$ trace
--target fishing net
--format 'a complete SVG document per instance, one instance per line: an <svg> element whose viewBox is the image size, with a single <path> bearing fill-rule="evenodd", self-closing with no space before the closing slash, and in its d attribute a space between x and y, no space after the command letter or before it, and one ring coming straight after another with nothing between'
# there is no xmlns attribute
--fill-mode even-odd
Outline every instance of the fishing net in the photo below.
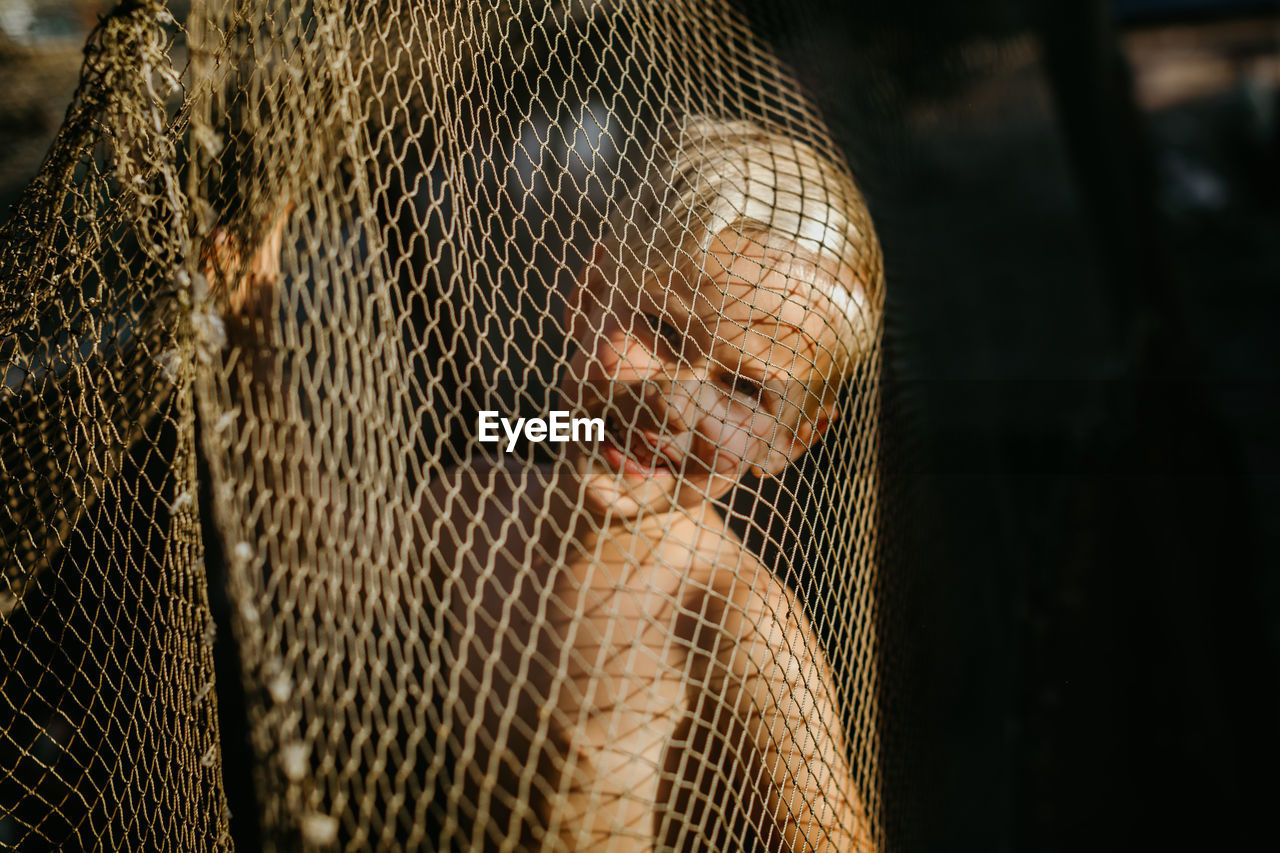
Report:
<svg viewBox="0 0 1280 853"><path fill-rule="evenodd" d="M32 849L223 849L247 838L268 848L523 850L882 850L877 623L880 256L866 207L819 117L745 20L726 2L208 2L179 7L141 0L118 4L91 35L78 92L48 157L0 234L0 560L0 844ZM236 666L215 676L215 654L229 648ZM241 740L251 760L232 766Z"/></svg>

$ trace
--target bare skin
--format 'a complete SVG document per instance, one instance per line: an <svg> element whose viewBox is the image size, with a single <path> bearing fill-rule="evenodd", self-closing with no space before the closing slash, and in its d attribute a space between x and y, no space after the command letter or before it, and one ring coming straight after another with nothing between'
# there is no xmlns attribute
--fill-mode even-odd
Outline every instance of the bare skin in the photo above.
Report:
<svg viewBox="0 0 1280 853"><path fill-rule="evenodd" d="M449 507L486 506L485 516L472 526L433 521L426 535L435 547L450 619L449 669L453 669L458 746L475 754L455 767L455 780L467 790L458 819L465 843L495 850L509 832L525 850L550 837L558 850L750 849L846 851L871 850L848 768L831 677L813 632L795 596L742 546L714 512L666 515L598 530L582 515L567 532L558 525L571 515L550 471L515 468L456 471L435 492L458 486ZM506 740L496 751L487 740L497 734ZM519 801L529 803L529 814L517 813ZM481 803L483 789L495 792Z"/></svg>
<svg viewBox="0 0 1280 853"><path fill-rule="evenodd" d="M787 262L756 244L725 234L697 264L663 272L618 301L616 285L585 274L566 323L578 346L561 387L566 409L609 419L609 439L599 447L576 447L554 466L459 467L421 487L414 540L432 558L444 625L445 721L455 759L446 771L463 796L451 798L446 849L601 851L707 850L872 851L868 822L848 765L836 691L820 644L796 596L727 530L713 504L748 473L778 475L838 416L824 392L832 327L819 291ZM279 223L245 260L219 242L209 254L209 273L227 299L232 340L251 350L278 275Z"/></svg>

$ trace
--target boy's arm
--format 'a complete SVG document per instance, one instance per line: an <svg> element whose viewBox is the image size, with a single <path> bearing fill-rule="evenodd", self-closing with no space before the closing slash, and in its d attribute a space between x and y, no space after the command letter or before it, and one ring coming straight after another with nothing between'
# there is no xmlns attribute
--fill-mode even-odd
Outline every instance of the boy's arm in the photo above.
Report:
<svg viewBox="0 0 1280 853"><path fill-rule="evenodd" d="M200 260L201 271L213 291L224 302L228 336L232 345L260 349L270 346L269 325L280 274L280 254L289 205L275 217L256 244L244 245L224 228L215 229L202 250Z"/></svg>
<svg viewBox="0 0 1280 853"><path fill-rule="evenodd" d="M735 788L750 801L749 817L764 848L789 853L870 853L874 850L866 813L860 802L849 767L834 683L817 637L795 596L771 576L764 589L731 598L724 620L724 639L714 659L723 681L722 706L731 717L717 726L733 754Z"/></svg>
<svg viewBox="0 0 1280 853"><path fill-rule="evenodd" d="M285 499L280 485L292 481L290 466L295 467L310 438L282 386L281 342L274 320L281 281L281 253L288 210L287 206L266 225L256 239L245 239L223 226L212 231L200 253L200 268L226 328L226 349L220 371L225 367L226 397L219 401L222 429L233 424L235 428L224 439L240 443L229 473L238 488L247 490L242 506L253 507L240 532L251 540L261 536L274 520L268 514L277 512Z"/></svg>

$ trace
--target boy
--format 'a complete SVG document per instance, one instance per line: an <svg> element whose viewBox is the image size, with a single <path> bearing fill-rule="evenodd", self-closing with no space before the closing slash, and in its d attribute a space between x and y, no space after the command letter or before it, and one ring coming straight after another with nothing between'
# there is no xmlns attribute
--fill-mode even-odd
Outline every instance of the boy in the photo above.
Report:
<svg viewBox="0 0 1280 853"><path fill-rule="evenodd" d="M430 556L438 602L438 748L446 751L443 776L433 786L447 803L437 849L608 851L702 850L871 851L870 827L850 774L835 689L823 652L796 596L751 554L723 522L714 505L748 473L777 476L837 418L833 401L840 381L873 343L881 296L879 255L863 203L849 177L812 147L747 123L688 119L650 154L649 171L618 207L611 230L581 274L564 316L571 353L559 387L562 409L605 420L605 442L575 445L552 466L465 464L421 485L416 502L416 546ZM228 291L230 338L251 347L257 301L247 294L273 285L279 223L237 275L234 253L212 263Z"/></svg>
<svg viewBox="0 0 1280 853"><path fill-rule="evenodd" d="M820 646L797 599L726 527L713 505L747 473L777 475L821 434L833 418L836 386L871 343L881 293L878 253L861 200L847 176L807 145L744 123L690 119L653 156L652 167L583 272L565 317L572 354L560 387L563 409L606 421L606 441L573 447L555 466L461 467L431 485L422 513L424 547L435 557L448 636L442 666L455 791L442 843L472 849L870 851L870 828L851 779L834 687Z"/></svg>

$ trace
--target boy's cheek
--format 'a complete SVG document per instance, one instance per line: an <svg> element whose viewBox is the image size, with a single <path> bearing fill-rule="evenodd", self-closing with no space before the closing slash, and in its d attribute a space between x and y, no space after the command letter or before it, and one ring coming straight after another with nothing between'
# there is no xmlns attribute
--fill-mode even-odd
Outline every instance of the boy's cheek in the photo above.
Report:
<svg viewBox="0 0 1280 853"><path fill-rule="evenodd" d="M752 464L759 464L767 454L767 446L742 426L714 419L708 419L700 425L698 432L700 437L699 446L694 448L696 458L705 462L695 462L701 470L735 481L744 476ZM752 457L761 456L760 461Z"/></svg>
<svg viewBox="0 0 1280 853"><path fill-rule="evenodd" d="M631 381L661 375L665 372L662 364L647 348L630 336L621 337L602 340L591 359L592 364L588 366L588 374L593 377L621 381Z"/></svg>
<svg viewBox="0 0 1280 853"><path fill-rule="evenodd" d="M616 317L600 310L587 315L575 318L571 330L575 352L572 362L580 362L588 369L596 372L603 363L617 362L617 340L623 336Z"/></svg>
<svg viewBox="0 0 1280 853"><path fill-rule="evenodd" d="M576 353L570 358L570 365L573 375L581 380L600 382L615 378L622 368L624 351L608 336L599 335L585 342L580 341Z"/></svg>

